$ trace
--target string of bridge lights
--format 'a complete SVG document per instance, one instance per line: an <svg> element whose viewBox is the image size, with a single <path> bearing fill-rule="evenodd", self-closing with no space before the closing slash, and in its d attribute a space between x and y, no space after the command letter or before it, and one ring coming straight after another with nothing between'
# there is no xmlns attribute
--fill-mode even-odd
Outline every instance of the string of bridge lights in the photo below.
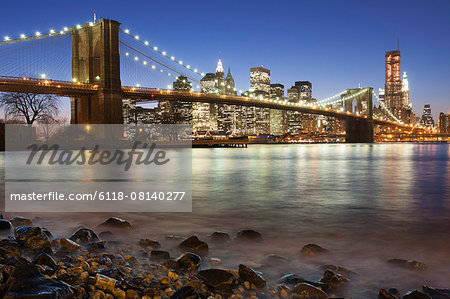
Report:
<svg viewBox="0 0 450 299"><path fill-rule="evenodd" d="M352 94L348 96L338 99L334 101L329 102L320 104L317 105L321 107L322 107L339 103L344 102L350 99L352 99L362 94L368 90L367 88L366 88L354 94ZM341 95L347 92L341 92L340 95Z"/></svg>
<svg viewBox="0 0 450 299"><path fill-rule="evenodd" d="M150 64L145 60L141 59L137 56L135 56L133 57L129 52L119 51L119 52L123 54L127 57L135 61L136 62L140 63L145 66L149 67L154 70L166 75L177 80L179 77L167 72L162 69L158 68L155 64ZM137 86L135 87L141 87L139 83L135 85ZM172 86L168 85L168 89L171 89L171 87ZM198 89L201 86L197 86Z"/></svg>
<svg viewBox="0 0 450 299"><path fill-rule="evenodd" d="M377 99L380 105L380 107L382 107L389 115L390 116L397 122L400 123L404 123L401 121L394 115L392 113L387 107L385 107L384 103L381 101L380 100L377 94L373 91L372 92L373 94Z"/></svg>
<svg viewBox="0 0 450 299"><path fill-rule="evenodd" d="M346 91L343 91L339 93L327 98L321 100L316 103L316 104L321 105L322 103L327 102L331 100L344 94L346 94Z"/></svg>
<svg viewBox="0 0 450 299"><path fill-rule="evenodd" d="M142 41L139 35L133 35L131 34L129 29L125 29L119 28L122 32L138 41L145 46L162 55L175 62L194 73L198 75L205 76L205 73L200 73L197 68L192 68L190 65L184 64L182 60L177 61L174 56L169 56L166 51L160 51L157 46L153 46L147 41Z"/></svg>
<svg viewBox="0 0 450 299"><path fill-rule="evenodd" d="M12 37L9 35L4 36L2 41L1 39L0 44L0 45L5 44L9 44L19 42L32 40L42 38L54 36L69 34L72 28L80 29L84 27L78 23L76 26L70 27L65 26L60 30L51 29L47 32L37 31L35 33L27 35L28 34L23 33L18 36L20 37ZM88 25L90 26L94 26L94 22L89 22Z"/></svg>

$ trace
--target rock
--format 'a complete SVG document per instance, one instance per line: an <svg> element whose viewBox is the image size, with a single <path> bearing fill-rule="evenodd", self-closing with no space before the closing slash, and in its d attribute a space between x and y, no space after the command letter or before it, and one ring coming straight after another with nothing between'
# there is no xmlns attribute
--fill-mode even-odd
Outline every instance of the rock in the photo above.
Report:
<svg viewBox="0 0 450 299"><path fill-rule="evenodd" d="M118 281L119 281L123 280L126 276L126 275L123 271L118 268L112 268L108 269L105 269L97 271L97 274L99 274L103 276L108 276L106 277L112 278Z"/></svg>
<svg viewBox="0 0 450 299"><path fill-rule="evenodd" d="M132 230L134 229L131 224L127 221L119 218L117 217L111 217L104 222L99 225L98 228L108 228L116 230Z"/></svg>
<svg viewBox="0 0 450 299"><path fill-rule="evenodd" d="M276 290L279 294L281 297L282 298L288 298L291 291L288 286L282 285L278 285L276 288Z"/></svg>
<svg viewBox="0 0 450 299"><path fill-rule="evenodd" d="M13 227L11 223L12 222L8 222L10 221L4 219L0 219L0 232L2 233L7 232L7 233L11 232Z"/></svg>
<svg viewBox="0 0 450 299"><path fill-rule="evenodd" d="M252 269L240 263L239 268L239 276L242 281L247 281L255 285L257 289L262 289L266 286L266 282L264 278Z"/></svg>
<svg viewBox="0 0 450 299"><path fill-rule="evenodd" d="M322 290L307 283L297 283L293 289L293 292L300 296L300 298L311 299L327 299L329 298L327 294L323 291Z"/></svg>
<svg viewBox="0 0 450 299"><path fill-rule="evenodd" d="M40 298L45 299L57 299L73 298L73 292L71 287L66 283L47 278L39 273L38 269L35 265L29 264L22 265L17 265L9 280L10 286L5 297L6 298L31 298L36 299Z"/></svg>
<svg viewBox="0 0 450 299"><path fill-rule="evenodd" d="M334 287L337 287L349 281L347 278L341 275L330 270L326 270L323 276L320 281L321 282Z"/></svg>
<svg viewBox="0 0 450 299"><path fill-rule="evenodd" d="M42 251L46 249L50 249L50 242L48 238L39 227L28 227L20 226L15 229L14 233L17 240L19 244L32 251Z"/></svg>
<svg viewBox="0 0 450 299"><path fill-rule="evenodd" d="M94 253L105 249L105 243L102 241L98 241L100 242L94 242L87 245L86 248L90 253Z"/></svg>
<svg viewBox="0 0 450 299"><path fill-rule="evenodd" d="M288 262L289 260L285 257L275 254L271 254L267 255L265 260L267 264L274 265L284 264Z"/></svg>
<svg viewBox="0 0 450 299"><path fill-rule="evenodd" d="M33 226L32 220L19 216L13 217L15 218L10 219L11 224L15 227L24 226L30 227Z"/></svg>
<svg viewBox="0 0 450 299"><path fill-rule="evenodd" d="M235 239L234 238L235 241L254 242L261 242L263 241L263 237L262 236L259 232L252 230L243 230L239 232L238 232Z"/></svg>
<svg viewBox="0 0 450 299"><path fill-rule="evenodd" d="M148 239L142 239L139 241L139 245L143 247L155 249L159 249L161 247L159 242L154 240Z"/></svg>
<svg viewBox="0 0 450 299"><path fill-rule="evenodd" d="M178 266L182 269L190 270L194 270L198 268L200 266L201 262L201 257L198 255L190 252L186 252L176 259L176 262Z"/></svg>
<svg viewBox="0 0 450 299"><path fill-rule="evenodd" d="M139 299L140 297L138 293L134 290L132 289L128 289L126 292L126 299Z"/></svg>
<svg viewBox="0 0 450 299"><path fill-rule="evenodd" d="M201 298L197 292L193 287L189 286L183 286L170 297L172 299L199 299Z"/></svg>
<svg viewBox="0 0 450 299"><path fill-rule="evenodd" d="M113 238L113 233L110 231L103 231L99 233L99 237L104 240L107 240Z"/></svg>
<svg viewBox="0 0 450 299"><path fill-rule="evenodd" d="M170 259L170 255L169 252L161 250L152 250L150 254L151 255L151 259L155 261L159 261L166 260Z"/></svg>
<svg viewBox="0 0 450 299"><path fill-rule="evenodd" d="M343 267L339 266L331 265L332 264L327 264L320 267L323 270L327 270L327 269L332 271L340 273L340 274L355 275L356 273Z"/></svg>
<svg viewBox="0 0 450 299"><path fill-rule="evenodd" d="M406 299L433 299L430 296L417 290L410 290L401 298Z"/></svg>
<svg viewBox="0 0 450 299"><path fill-rule="evenodd" d="M219 258L213 258L215 257L209 259L210 263L215 264L222 264L222 260Z"/></svg>
<svg viewBox="0 0 450 299"><path fill-rule="evenodd" d="M434 299L450 299L450 289L438 289L427 286L423 286L423 291L424 293L429 295L430 296Z"/></svg>
<svg viewBox="0 0 450 299"><path fill-rule="evenodd" d="M42 232L46 235L49 240L53 239L53 236L49 230L45 228L42 228Z"/></svg>
<svg viewBox="0 0 450 299"><path fill-rule="evenodd" d="M321 289L325 291L328 291L329 287L323 283L319 283L307 280L294 274L287 274L282 277L279 282L283 284L288 284L286 285L294 286L300 283L306 283L312 285Z"/></svg>
<svg viewBox="0 0 450 299"><path fill-rule="evenodd" d="M396 259L392 259L388 260L388 263L396 266L412 270L426 270L427 268L427 266L423 263L416 261L412 260Z"/></svg>
<svg viewBox="0 0 450 299"><path fill-rule="evenodd" d="M197 276L209 287L215 290L223 291L228 292L232 290L237 284L236 278L233 274L226 270L220 269L208 269L206 270L199 271Z"/></svg>
<svg viewBox="0 0 450 299"><path fill-rule="evenodd" d="M95 279L96 279L95 286L100 289L104 291L108 291L113 292L117 281L114 279L104 275L100 274L96 274Z"/></svg>
<svg viewBox="0 0 450 299"><path fill-rule="evenodd" d="M55 261L51 256L44 252L39 252L35 257L33 262L36 264L48 266L52 268L52 269L56 269L57 267L57 265Z"/></svg>
<svg viewBox="0 0 450 299"><path fill-rule="evenodd" d="M214 232L214 233L210 235L210 240L214 243L227 243L231 242L231 238L230 237L227 233L221 232Z"/></svg>
<svg viewBox="0 0 450 299"><path fill-rule="evenodd" d="M61 237L60 242L61 247L67 250L77 250L81 249L81 246L75 242L74 241L63 238L62 239Z"/></svg>
<svg viewBox="0 0 450 299"><path fill-rule="evenodd" d="M303 247L301 250L301 255L305 257L310 257L325 253L329 252L328 251L328 250L316 244L308 244L304 246Z"/></svg>
<svg viewBox="0 0 450 299"><path fill-rule="evenodd" d="M99 239L95 232L90 229L85 228L81 228L75 232L69 239L73 241L78 243L85 244L98 241Z"/></svg>
<svg viewBox="0 0 450 299"><path fill-rule="evenodd" d="M389 288L391 289L380 289L378 296L379 299L398 299L400 295L399 294L398 290L394 288Z"/></svg>
<svg viewBox="0 0 450 299"><path fill-rule="evenodd" d="M197 254L201 256L204 256L208 254L208 244L200 240L199 240L197 236L192 236L184 240L176 247L182 250L192 252Z"/></svg>

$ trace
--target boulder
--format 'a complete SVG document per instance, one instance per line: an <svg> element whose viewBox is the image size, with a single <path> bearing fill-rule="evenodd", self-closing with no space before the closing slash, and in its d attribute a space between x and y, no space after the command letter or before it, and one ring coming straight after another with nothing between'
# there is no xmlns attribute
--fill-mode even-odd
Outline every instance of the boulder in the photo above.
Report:
<svg viewBox="0 0 450 299"><path fill-rule="evenodd" d="M378 299L398 299L399 297L399 293L397 289L389 288L391 289L380 289L378 296Z"/></svg>
<svg viewBox="0 0 450 299"><path fill-rule="evenodd" d="M208 254L208 244L202 241L196 236L192 236L184 240L176 247L184 251L187 251L195 253L201 256L204 256Z"/></svg>
<svg viewBox="0 0 450 299"><path fill-rule="evenodd" d="M316 256L320 254L323 254L328 252L328 250L316 244L308 244L302 247L300 254L301 252L301 256L307 257L311 257Z"/></svg>
<svg viewBox="0 0 450 299"><path fill-rule="evenodd" d="M171 299L198 299L202 298L200 296L195 289L191 286L183 286L173 294L172 295L170 298Z"/></svg>
<svg viewBox="0 0 450 299"><path fill-rule="evenodd" d="M12 231L13 226L10 221L4 219L0 219L0 233L8 233Z"/></svg>
<svg viewBox="0 0 450 299"><path fill-rule="evenodd" d="M300 283L306 283L321 289L327 292L330 288L329 286L323 283L319 282L315 282L307 280L295 274L289 274L282 276L279 282L283 284L286 284L290 286L294 286Z"/></svg>
<svg viewBox="0 0 450 299"><path fill-rule="evenodd" d="M52 268L52 269L56 269L57 267L57 265L55 261L51 256L44 252L40 252L35 256L33 261L34 263L35 264L48 266Z"/></svg>
<svg viewBox="0 0 450 299"><path fill-rule="evenodd" d="M4 298L30 298L37 299L41 298L44 299L57 299L73 298L73 292L71 287L66 283L47 278L40 273L35 265L29 264L23 264L16 266L9 280L10 286Z"/></svg>
<svg viewBox="0 0 450 299"><path fill-rule="evenodd" d="M214 232L214 233L210 235L210 240L214 243L218 243L220 244L227 243L231 242L231 238L230 237L227 233L221 232Z"/></svg>
<svg viewBox="0 0 450 299"><path fill-rule="evenodd" d="M239 268L239 276L240 278L243 282L247 281L255 285L257 289L261 289L265 288L266 284L266 280L259 274L257 273L252 269L240 263Z"/></svg>
<svg viewBox="0 0 450 299"><path fill-rule="evenodd" d="M450 299L450 289L438 289L427 286L423 286L423 291L424 293L429 295L430 296L434 299Z"/></svg>
<svg viewBox="0 0 450 299"><path fill-rule="evenodd" d="M99 225L98 228L104 228L116 230L125 230L125 231L134 229L132 225L127 221L119 218L117 217L111 217L104 222Z"/></svg>
<svg viewBox="0 0 450 299"><path fill-rule="evenodd" d="M73 241L78 243L85 244L98 241L99 239L95 232L90 229L85 228L81 228L75 232L69 239Z"/></svg>
<svg viewBox="0 0 450 299"><path fill-rule="evenodd" d="M179 268L187 270L194 270L198 268L200 266L201 262L201 257L198 255L190 252L186 252L176 259L176 262Z"/></svg>
<svg viewBox="0 0 450 299"><path fill-rule="evenodd" d="M167 260L170 259L170 253L166 251L160 250L152 250L150 254L152 260L157 261Z"/></svg>
<svg viewBox="0 0 450 299"><path fill-rule="evenodd" d="M295 293L301 297L299 298L312 299L327 299L329 298L327 294L323 291L322 290L307 283L299 283L294 286L293 291Z"/></svg>
<svg viewBox="0 0 450 299"><path fill-rule="evenodd" d="M139 241L139 245L146 248L157 249L159 249L161 246L159 242L154 240L148 239L148 238L146 239L142 239Z"/></svg>
<svg viewBox="0 0 450 299"><path fill-rule="evenodd" d="M32 251L43 251L50 248L51 244L46 234L42 230L41 228L37 227L27 227L21 226L16 228L14 232L16 239L20 245Z"/></svg>
<svg viewBox="0 0 450 299"><path fill-rule="evenodd" d="M349 280L345 277L340 274L334 272L330 270L326 270L324 273L324 274L320 281L321 282L328 285L335 287L337 287L348 282Z"/></svg>
<svg viewBox="0 0 450 299"><path fill-rule="evenodd" d="M432 297L428 295L417 290L410 290L401 298L406 299L432 299Z"/></svg>
<svg viewBox="0 0 450 299"><path fill-rule="evenodd" d="M229 292L237 285L237 281L234 275L229 271L222 269L209 269L205 270L199 271L197 276L209 287L216 291L220 291Z"/></svg>
<svg viewBox="0 0 450 299"><path fill-rule="evenodd" d="M243 230L239 232L238 232L234 240L237 241L242 242L262 242L263 240L262 234L256 231L252 230Z"/></svg>
<svg viewBox="0 0 450 299"><path fill-rule="evenodd" d="M104 291L106 291L113 292L117 281L114 279L104 275L100 274L96 274L95 279L95 286L100 289Z"/></svg>
<svg viewBox="0 0 450 299"><path fill-rule="evenodd" d="M423 263L416 261L412 260L396 259L391 259L387 261L390 264L407 269L414 270L426 270L427 268L427 266Z"/></svg>
<svg viewBox="0 0 450 299"><path fill-rule="evenodd" d="M61 238L60 240L60 244L62 248L71 251L81 249L81 246L75 242L69 239Z"/></svg>
<svg viewBox="0 0 450 299"><path fill-rule="evenodd" d="M23 226L27 226L29 227L33 226L32 220L19 216L13 217L15 218L10 219L11 224L15 227Z"/></svg>

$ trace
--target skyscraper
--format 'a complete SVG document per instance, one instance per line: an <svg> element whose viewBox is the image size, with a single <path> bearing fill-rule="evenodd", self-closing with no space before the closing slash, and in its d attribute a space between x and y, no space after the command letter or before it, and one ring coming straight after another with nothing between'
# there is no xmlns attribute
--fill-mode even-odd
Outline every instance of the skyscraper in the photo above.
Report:
<svg viewBox="0 0 450 299"><path fill-rule="evenodd" d="M270 134L275 135L281 135L287 132L287 124L286 111L274 109L270 109ZM280 84L270 84L270 100L284 101L284 85Z"/></svg>
<svg viewBox="0 0 450 299"><path fill-rule="evenodd" d="M402 107L402 86L400 64L400 51L390 51L385 53L385 102L387 107L393 112L397 109Z"/></svg>
<svg viewBox="0 0 450 299"><path fill-rule="evenodd" d="M192 124L192 102L175 101L170 104L172 104L172 112L174 123L181 124ZM192 90L192 82L188 81L188 78L184 76L179 76L175 82L173 82L173 90L178 91L182 91L187 92Z"/></svg>
<svg viewBox="0 0 450 299"><path fill-rule="evenodd" d="M439 132L442 133L450 133L450 114L446 114L442 112L439 115Z"/></svg>
<svg viewBox="0 0 450 299"><path fill-rule="evenodd" d="M262 96L267 98L269 96L270 92L270 70L267 69L262 67L252 67L250 70L250 88L255 92L255 96L257 97Z"/></svg>
<svg viewBox="0 0 450 299"><path fill-rule="evenodd" d="M410 103L409 94L409 82L407 77L406 72L404 72L402 78L402 104L401 102L402 107L408 107Z"/></svg>
<svg viewBox="0 0 450 299"><path fill-rule="evenodd" d="M422 125L423 125L427 127L433 127L434 125L434 118L433 120L430 104L425 104L424 107L421 121Z"/></svg>

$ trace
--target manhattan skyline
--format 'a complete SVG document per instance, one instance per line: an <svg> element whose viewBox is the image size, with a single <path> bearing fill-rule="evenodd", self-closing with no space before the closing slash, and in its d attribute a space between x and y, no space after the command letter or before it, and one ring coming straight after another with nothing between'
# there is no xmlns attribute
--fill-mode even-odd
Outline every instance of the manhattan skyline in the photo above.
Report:
<svg viewBox="0 0 450 299"><path fill-rule="evenodd" d="M235 4L232 0L225 5L197 1L186 4L175 2L169 7L161 3L126 5L118 1L106 2L100 1L93 5L83 1L72 3L60 3L56 1L47 1L39 3L27 2L27 9L18 15L8 14L1 21L0 35L17 36L23 32L45 31L50 26L57 28L91 21L95 9L98 18L111 18L121 20L123 27L147 39L205 73L213 71L218 58L222 58L225 67L230 66L238 89L249 90L249 67L262 65L271 70L273 83L280 83L290 87L297 80L307 80L313 83L313 97L320 99L330 96L346 88L361 86L372 86L376 91L384 86L384 52L397 49L397 38L402 52L402 72L406 71L410 82L410 94L415 112L420 115L424 104L430 104L435 118L439 112L449 113L448 98L450 88L446 82L448 78L450 41L442 38L450 27L445 21L448 17L450 4L442 1L429 5L416 1L402 1L391 4L385 1L372 4L350 1L343 3L328 1L320 3L298 3L284 0L277 8L267 1ZM6 11L22 10L16 3L5 3ZM41 18L51 10L51 18Z"/></svg>

